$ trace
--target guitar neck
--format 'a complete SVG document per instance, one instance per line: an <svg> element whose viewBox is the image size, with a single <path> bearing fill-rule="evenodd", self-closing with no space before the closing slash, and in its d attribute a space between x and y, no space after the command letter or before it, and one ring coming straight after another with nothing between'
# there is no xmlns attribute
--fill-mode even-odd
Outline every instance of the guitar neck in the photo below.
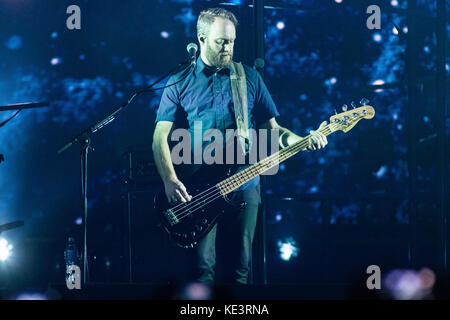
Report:
<svg viewBox="0 0 450 320"><path fill-rule="evenodd" d="M311 135L308 135L292 145L286 147L266 158L239 172L220 182L216 186L222 195L225 195L233 191L252 179L270 169L278 165L282 162L298 153L308 146L308 141ZM318 131L327 136L336 130L331 129L330 124L318 130Z"/></svg>

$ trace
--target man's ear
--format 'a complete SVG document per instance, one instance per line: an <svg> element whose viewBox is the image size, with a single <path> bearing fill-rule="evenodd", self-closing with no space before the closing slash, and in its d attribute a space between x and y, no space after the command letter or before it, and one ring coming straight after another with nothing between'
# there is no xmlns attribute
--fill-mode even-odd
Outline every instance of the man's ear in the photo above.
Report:
<svg viewBox="0 0 450 320"><path fill-rule="evenodd" d="M198 34L199 41L204 44L205 42L205 36L202 34Z"/></svg>

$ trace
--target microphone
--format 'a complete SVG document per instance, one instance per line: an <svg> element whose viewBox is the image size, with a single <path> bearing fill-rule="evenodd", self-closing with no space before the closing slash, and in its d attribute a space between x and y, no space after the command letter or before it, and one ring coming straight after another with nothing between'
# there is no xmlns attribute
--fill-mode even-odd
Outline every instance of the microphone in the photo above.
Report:
<svg viewBox="0 0 450 320"><path fill-rule="evenodd" d="M197 44L191 42L187 45L187 49L186 47L189 57L190 62L191 60L191 65L195 66L196 64L196 57L198 48Z"/></svg>

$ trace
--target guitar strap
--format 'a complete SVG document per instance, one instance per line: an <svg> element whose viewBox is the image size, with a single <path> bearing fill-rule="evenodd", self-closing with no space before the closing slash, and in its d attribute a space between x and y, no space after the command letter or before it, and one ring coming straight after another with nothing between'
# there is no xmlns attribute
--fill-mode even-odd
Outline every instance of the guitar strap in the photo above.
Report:
<svg viewBox="0 0 450 320"><path fill-rule="evenodd" d="M231 66L230 79L232 91L236 124L238 132L239 144L241 145L243 153L246 155L251 148L251 141L249 136L248 115L247 87L245 71L242 63L232 62Z"/></svg>

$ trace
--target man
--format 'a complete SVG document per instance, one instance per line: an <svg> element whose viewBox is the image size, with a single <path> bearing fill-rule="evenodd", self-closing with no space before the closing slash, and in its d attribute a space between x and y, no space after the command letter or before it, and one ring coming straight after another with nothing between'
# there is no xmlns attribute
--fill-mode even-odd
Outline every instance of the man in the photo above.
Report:
<svg viewBox="0 0 450 320"><path fill-rule="evenodd" d="M197 24L197 35L201 50L195 69L183 80L182 72L169 79L169 83L180 82L165 89L157 112L156 125L153 140L153 152L158 171L164 183L166 196L170 202L190 201L192 197L175 171L171 158L168 139L178 115L188 121L190 133L193 133L194 121L202 121L202 131L215 128L224 133L227 128L236 128L233 104L233 97L230 82L230 76L236 32L237 18L230 12L221 8L213 8L200 12ZM234 199L243 200L248 204L236 214L224 215L228 221L234 228L233 241L226 245L232 250L233 256L230 260L232 272L231 280L236 283L246 284L248 280L249 262L260 200L259 176L240 187L233 195ZM279 114L273 101L260 75L252 68L244 66L247 84L248 116L249 128L279 130L280 143L282 147L302 139L289 130L278 125L275 119ZM215 243L218 224L196 245L197 259L197 280L206 283L214 283L216 258ZM322 149L327 143L326 136L316 131L311 131L308 150ZM219 181L209 181L215 183Z"/></svg>

